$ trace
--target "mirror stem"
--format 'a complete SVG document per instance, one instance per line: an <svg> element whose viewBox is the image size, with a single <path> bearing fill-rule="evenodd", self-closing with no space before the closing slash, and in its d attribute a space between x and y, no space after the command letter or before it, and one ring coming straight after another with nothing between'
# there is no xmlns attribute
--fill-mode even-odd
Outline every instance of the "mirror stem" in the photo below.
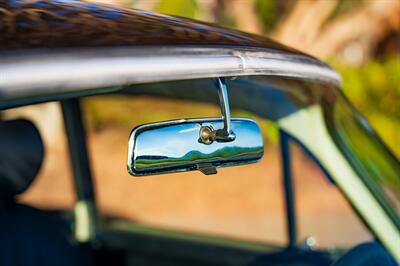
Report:
<svg viewBox="0 0 400 266"><path fill-rule="evenodd" d="M199 141L205 144L210 145L213 141L222 142L230 142L235 140L236 136L231 128L231 122L229 102L226 81L224 77L217 78L216 84L218 89L218 94L219 98L222 117L225 126L221 129L216 129L216 130L209 126L202 126L199 133Z"/></svg>
<svg viewBox="0 0 400 266"><path fill-rule="evenodd" d="M227 91L227 87L225 78L218 78L218 94L220 102L221 112L222 116L224 120L224 130L227 132L231 132L231 128L230 113L229 101Z"/></svg>
<svg viewBox="0 0 400 266"><path fill-rule="evenodd" d="M217 78L218 84L218 94L220 102L221 111L222 117L224 121L224 127L221 131L221 129L215 131L215 139L218 141L223 142L227 142L232 141L235 139L235 135L233 131L231 129L231 122L230 111L229 100L227 91L227 87L225 78L221 77Z"/></svg>

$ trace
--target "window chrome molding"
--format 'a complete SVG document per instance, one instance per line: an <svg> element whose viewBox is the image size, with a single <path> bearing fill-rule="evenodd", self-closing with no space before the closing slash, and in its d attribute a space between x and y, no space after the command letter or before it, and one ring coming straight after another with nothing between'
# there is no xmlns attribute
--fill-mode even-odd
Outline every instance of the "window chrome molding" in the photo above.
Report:
<svg viewBox="0 0 400 266"><path fill-rule="evenodd" d="M210 47L202 48L186 46L182 47L156 47L131 47L58 50L46 51L22 51L11 53L3 53L0 57L0 93L3 99L25 97L56 93L64 93L112 86L165 81L228 76L263 75L272 75L299 78L340 85L340 77L335 71L316 59L298 54L283 53L266 49Z"/></svg>

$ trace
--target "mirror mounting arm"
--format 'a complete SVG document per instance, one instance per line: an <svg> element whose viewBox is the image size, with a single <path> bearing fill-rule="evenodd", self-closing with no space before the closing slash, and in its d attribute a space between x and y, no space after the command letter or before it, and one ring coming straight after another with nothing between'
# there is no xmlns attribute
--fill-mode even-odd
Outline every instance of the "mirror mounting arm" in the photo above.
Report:
<svg viewBox="0 0 400 266"><path fill-rule="evenodd" d="M229 100L227 91L227 87L225 78L218 78L218 93L220 104L222 117L224 121L224 126L223 130L227 136L233 135L231 136L233 141L234 139L234 135L231 129L231 122L230 111Z"/></svg>
<svg viewBox="0 0 400 266"><path fill-rule="evenodd" d="M219 129L215 130L207 126L203 126L200 131L200 136L199 141L205 144L210 144L214 141L221 142L229 142L234 141L236 137L235 133L231 130L231 121L229 101L226 82L224 77L217 78L217 83L218 93L221 111L223 122L224 120L224 125L223 129Z"/></svg>

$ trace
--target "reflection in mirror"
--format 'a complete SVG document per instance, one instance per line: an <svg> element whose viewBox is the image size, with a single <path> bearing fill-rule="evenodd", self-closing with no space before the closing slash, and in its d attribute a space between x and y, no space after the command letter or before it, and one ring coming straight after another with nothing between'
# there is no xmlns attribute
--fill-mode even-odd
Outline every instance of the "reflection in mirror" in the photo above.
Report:
<svg viewBox="0 0 400 266"><path fill-rule="evenodd" d="M255 121L247 119L231 119L231 126L232 130L235 134L235 139L231 141L219 141L215 136L215 132L224 127L224 120L216 118L199 119L177 120L143 125L134 129L130 135L128 151L128 170L131 175L139 176L156 174L199 170L206 174L215 174L218 167L222 167L239 165L257 162L262 158L264 150L261 132Z"/></svg>

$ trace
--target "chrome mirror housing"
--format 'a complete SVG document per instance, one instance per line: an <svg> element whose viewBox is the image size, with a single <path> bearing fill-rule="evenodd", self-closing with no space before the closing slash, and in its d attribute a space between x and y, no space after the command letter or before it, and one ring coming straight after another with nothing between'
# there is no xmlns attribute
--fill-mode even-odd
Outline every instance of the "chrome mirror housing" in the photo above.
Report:
<svg viewBox="0 0 400 266"><path fill-rule="evenodd" d="M213 132L224 127L224 120L216 118L207 118L205 119L197 119L177 120L143 125L136 128L132 131L129 139L128 162L128 171L131 175L140 176L196 170L200 170L205 174L215 174L218 167L232 166L253 163L258 161L262 158L264 150L261 132L255 121L247 119L232 119L230 126L232 131L235 132L235 139L231 141L219 141L217 137L212 137Z"/></svg>

